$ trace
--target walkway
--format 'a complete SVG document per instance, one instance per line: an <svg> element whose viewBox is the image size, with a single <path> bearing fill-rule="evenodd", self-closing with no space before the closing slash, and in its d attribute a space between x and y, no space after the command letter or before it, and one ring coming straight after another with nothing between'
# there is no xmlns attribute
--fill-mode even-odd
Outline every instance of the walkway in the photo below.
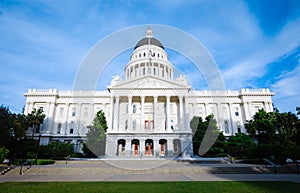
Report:
<svg viewBox="0 0 300 193"><path fill-rule="evenodd" d="M4 175L0 176L0 182L19 181L102 181L291 181L300 183L300 174L296 174L285 168L278 168L278 174L274 174L271 168L266 168L261 165L237 164L207 164L201 164L185 162L180 162L167 160L163 161L159 160L112 160L102 161L97 160L93 161L70 161L66 166L65 162L58 162L52 165L38 166L33 166L30 170L25 170L23 175L19 175L19 170L18 168Z"/></svg>

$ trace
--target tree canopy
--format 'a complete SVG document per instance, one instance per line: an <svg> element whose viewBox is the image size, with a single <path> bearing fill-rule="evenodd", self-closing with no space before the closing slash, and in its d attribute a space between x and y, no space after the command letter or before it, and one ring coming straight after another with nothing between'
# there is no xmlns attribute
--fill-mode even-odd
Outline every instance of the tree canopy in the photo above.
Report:
<svg viewBox="0 0 300 193"><path fill-rule="evenodd" d="M101 109L100 111L96 113L96 117L94 118L93 123L90 127L89 125L89 131L87 134L87 139L85 143L85 146L84 151L87 153L97 156L105 155L106 139L107 122L106 119L105 114Z"/></svg>

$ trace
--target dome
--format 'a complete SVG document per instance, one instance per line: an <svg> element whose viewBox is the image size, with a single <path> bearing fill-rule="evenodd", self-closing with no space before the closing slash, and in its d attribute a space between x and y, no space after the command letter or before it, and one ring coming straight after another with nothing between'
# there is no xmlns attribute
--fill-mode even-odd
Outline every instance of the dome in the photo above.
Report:
<svg viewBox="0 0 300 193"><path fill-rule="evenodd" d="M146 45L154 45L159 47L163 49L164 51L164 48L160 41L155 38L151 37L146 37L142 39L136 44L136 45L134 49L134 50L139 47Z"/></svg>

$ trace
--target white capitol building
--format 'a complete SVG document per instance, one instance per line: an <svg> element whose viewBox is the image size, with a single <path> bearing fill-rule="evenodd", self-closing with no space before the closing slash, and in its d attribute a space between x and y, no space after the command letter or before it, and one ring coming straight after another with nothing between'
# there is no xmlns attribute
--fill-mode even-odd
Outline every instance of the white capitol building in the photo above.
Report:
<svg viewBox="0 0 300 193"><path fill-rule="evenodd" d="M42 108L46 117L42 128L41 139L40 143L44 145L57 140L74 143L75 152L80 152L88 130L87 126L91 125L96 113L101 109L105 113L108 126L106 144L106 156L132 157L137 156L153 156L172 157L180 154L190 156L192 155L192 133L189 123L193 116L198 116L204 118L213 113L219 128L227 137L239 132L245 132L244 123L248 120L261 108L268 112L273 111L272 100L273 93L266 89L242 89L238 91L230 90L193 90L184 76L174 77L174 66L168 61L168 56L161 42L152 36L152 31L149 27L146 32L146 37L138 41L125 68L125 77L115 76L107 87L107 91L59 91L55 89L44 90L32 89L25 93L26 99L25 114L30 113L35 108Z"/></svg>

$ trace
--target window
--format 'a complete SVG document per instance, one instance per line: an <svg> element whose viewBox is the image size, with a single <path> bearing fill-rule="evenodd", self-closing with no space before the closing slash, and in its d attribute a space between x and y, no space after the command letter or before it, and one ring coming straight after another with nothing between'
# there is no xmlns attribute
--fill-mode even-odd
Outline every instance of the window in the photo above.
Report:
<svg viewBox="0 0 300 193"><path fill-rule="evenodd" d="M135 115L136 111L136 105L133 105L133 112Z"/></svg>
<svg viewBox="0 0 300 193"><path fill-rule="evenodd" d="M125 111L125 113L128 113L128 104L126 104Z"/></svg>
<svg viewBox="0 0 300 193"><path fill-rule="evenodd" d="M133 129L136 129L136 120L134 118L133 123Z"/></svg>
<svg viewBox="0 0 300 193"><path fill-rule="evenodd" d="M87 117L88 115L88 108L86 106L84 109L84 117Z"/></svg>
<svg viewBox="0 0 300 193"><path fill-rule="evenodd" d="M153 74L156 75L156 68L153 68Z"/></svg>
<svg viewBox="0 0 300 193"><path fill-rule="evenodd" d="M139 58L141 58L141 54L139 54Z"/></svg>
<svg viewBox="0 0 300 193"><path fill-rule="evenodd" d="M158 56L156 57L159 57L160 56L158 52Z"/></svg>
<svg viewBox="0 0 300 193"><path fill-rule="evenodd" d="M171 122L170 128L171 126L172 131L174 128L174 122L172 118L170 122Z"/></svg>
<svg viewBox="0 0 300 193"><path fill-rule="evenodd" d="M224 130L227 135L229 132L229 130L228 121L226 121L228 120L224 121Z"/></svg>
<svg viewBox="0 0 300 193"><path fill-rule="evenodd" d="M73 134L74 130L73 128L70 128L70 134Z"/></svg>
<svg viewBox="0 0 300 193"><path fill-rule="evenodd" d="M198 107L198 111L201 118L203 113L202 107Z"/></svg>
<svg viewBox="0 0 300 193"><path fill-rule="evenodd" d="M43 107L39 107L39 109L43 112L44 112Z"/></svg>
<svg viewBox="0 0 300 193"><path fill-rule="evenodd" d="M62 127L62 123L58 123L57 128L57 134L60 134L61 132Z"/></svg>
<svg viewBox="0 0 300 193"><path fill-rule="evenodd" d="M235 116L239 116L238 108L235 108Z"/></svg>
<svg viewBox="0 0 300 193"><path fill-rule="evenodd" d="M74 123L75 122L71 121L70 128L70 134L73 134L74 130Z"/></svg>
<svg viewBox="0 0 300 193"><path fill-rule="evenodd" d="M128 128L128 120L126 120L125 123L125 130L129 129Z"/></svg>
<svg viewBox="0 0 300 193"><path fill-rule="evenodd" d="M143 53L144 58L146 55L146 53Z"/></svg>
<svg viewBox="0 0 300 193"><path fill-rule="evenodd" d="M239 120L237 123L237 127L238 133L241 133L241 126Z"/></svg>
<svg viewBox="0 0 300 193"><path fill-rule="evenodd" d="M62 107L60 107L59 112L59 116L62 117L64 112L64 108Z"/></svg>
<svg viewBox="0 0 300 193"><path fill-rule="evenodd" d="M76 114L76 108L72 108L72 116L75 116Z"/></svg>
<svg viewBox="0 0 300 193"><path fill-rule="evenodd" d="M143 75L145 75L145 68L143 68Z"/></svg>

